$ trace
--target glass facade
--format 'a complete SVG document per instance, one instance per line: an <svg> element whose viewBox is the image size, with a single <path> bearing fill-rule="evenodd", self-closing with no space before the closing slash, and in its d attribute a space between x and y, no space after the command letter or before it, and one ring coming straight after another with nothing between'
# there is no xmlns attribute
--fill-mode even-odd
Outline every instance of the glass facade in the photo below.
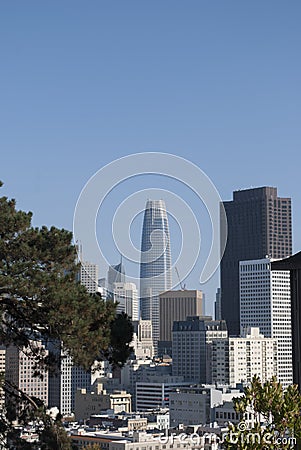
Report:
<svg viewBox="0 0 301 450"><path fill-rule="evenodd" d="M142 233L141 248L140 280L141 316L143 320L152 320L154 344L156 348L159 338L159 294L172 288L170 238L169 229L165 203L163 200L148 200L145 209Z"/></svg>

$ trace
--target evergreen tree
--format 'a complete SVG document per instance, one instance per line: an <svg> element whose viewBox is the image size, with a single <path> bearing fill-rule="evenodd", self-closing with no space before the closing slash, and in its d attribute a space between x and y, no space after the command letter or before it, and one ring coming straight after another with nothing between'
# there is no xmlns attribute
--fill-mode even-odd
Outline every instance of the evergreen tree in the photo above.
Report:
<svg viewBox="0 0 301 450"><path fill-rule="evenodd" d="M108 360L111 364L121 366L129 356L133 330L130 320L126 315L116 316L116 306L113 301L104 302L98 294L90 295L78 281L79 266L76 262L76 250L72 242L72 232L54 227L35 228L31 226L32 212L17 211L15 200L11 200L6 197L0 197L0 342L6 346L12 345L29 352L36 363L34 376L43 376L44 370L55 370L59 361L54 353L47 354L42 350L31 346L32 339L42 338L44 342L62 343L64 349L72 358L75 364L89 371L94 361ZM57 437L62 434L57 422L50 423L45 414L44 405L38 405L28 397L5 381L1 383L6 393L6 399L11 398L11 405L0 413L0 435L5 438L13 430L11 426L14 419L24 424L35 416L44 418L44 433L40 433L43 440L52 433ZM67 449L67 447L53 447L53 440L49 447Z"/></svg>
<svg viewBox="0 0 301 450"><path fill-rule="evenodd" d="M236 411L241 417L241 422L236 425L230 424L229 429L224 448L229 449L252 450L283 449L300 448L301 428L301 398L296 385L292 385L285 389L282 386L275 377L273 379L262 384L258 377L254 377L250 386L245 389L244 396L234 399L234 407ZM248 422L244 420L246 413L251 413L254 418L252 426L248 427ZM299 447L294 447L297 442Z"/></svg>

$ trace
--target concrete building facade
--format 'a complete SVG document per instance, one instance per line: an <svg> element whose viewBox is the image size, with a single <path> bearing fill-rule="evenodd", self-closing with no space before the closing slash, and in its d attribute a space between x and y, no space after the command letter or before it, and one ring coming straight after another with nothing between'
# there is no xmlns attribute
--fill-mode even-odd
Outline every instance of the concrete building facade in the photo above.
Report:
<svg viewBox="0 0 301 450"><path fill-rule="evenodd" d="M172 290L159 294L160 314L160 341L167 348L172 348L172 337L173 321L184 321L189 316L203 316L203 295L201 291L197 290Z"/></svg>
<svg viewBox="0 0 301 450"><path fill-rule="evenodd" d="M132 344L134 351L136 359L145 359L147 358L152 359L154 355L154 350L152 332L152 322L149 320L140 320L133 322L134 331Z"/></svg>
<svg viewBox="0 0 301 450"><path fill-rule="evenodd" d="M296 254L283 260L271 262L271 266L272 270L281 271L288 271L290 275L291 310L292 338L292 350L293 372L293 383L298 385L299 393L301 390L301 310L300 306L301 302L301 251Z"/></svg>
<svg viewBox="0 0 301 450"><path fill-rule="evenodd" d="M118 313L124 312L134 321L139 320L139 305L138 292L135 283L129 283L117 282L113 284L113 295L114 301L118 303L116 311Z"/></svg>
<svg viewBox="0 0 301 450"><path fill-rule="evenodd" d="M95 264L88 262L81 262L80 275L80 281L86 288L89 293L94 293L98 292L98 266Z"/></svg>
<svg viewBox="0 0 301 450"><path fill-rule="evenodd" d="M227 327L225 321L215 321L209 317L188 317L186 321L182 321L174 322L173 329L173 345L172 343L173 363L172 370L174 376L183 376L186 381L190 381L196 383L211 383L211 374L212 370L211 365L211 351L213 339L226 339L228 336Z"/></svg>
<svg viewBox="0 0 301 450"><path fill-rule="evenodd" d="M285 387L293 383L292 371L292 343L291 310L290 277L289 272L283 271L271 271L271 259L265 258L266 259L244 261L240 262L240 320L242 329L249 327L259 327L260 331L263 335L277 340L278 356L278 379Z"/></svg>
<svg viewBox="0 0 301 450"><path fill-rule="evenodd" d="M266 338L259 333L259 328L249 328L244 336L236 338L230 337L228 339L216 340L212 341L212 383L221 384L228 384L231 386L235 386L240 383L249 383L255 375L260 377L261 382L265 382L273 377L277 375L278 368L277 363L277 343L276 339L270 338Z"/></svg>
<svg viewBox="0 0 301 450"><path fill-rule="evenodd" d="M44 357L47 357L48 353L49 353L42 340L31 340L30 345L32 350L27 350L26 348L20 349L14 346L10 346L6 349L5 370L5 378L26 394L30 396L36 397L43 401L47 406L48 402L48 382L49 378L48 371L41 371L44 378L33 376L36 370L36 360L32 355L32 351L43 352Z"/></svg>
<svg viewBox="0 0 301 450"><path fill-rule="evenodd" d="M103 388L101 383L98 387L97 383L94 390L88 393L86 389L78 389L75 394L75 407L74 411L76 420L80 421L89 419L91 415L100 414L101 411L106 410L112 410L116 414L123 412L127 413L131 413L131 395L125 391L114 391L108 394Z"/></svg>

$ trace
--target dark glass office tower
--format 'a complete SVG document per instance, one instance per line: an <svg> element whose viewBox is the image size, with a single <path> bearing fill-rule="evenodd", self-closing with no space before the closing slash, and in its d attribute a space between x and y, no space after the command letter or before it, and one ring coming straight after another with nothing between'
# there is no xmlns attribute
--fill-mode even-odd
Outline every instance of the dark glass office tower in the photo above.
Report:
<svg viewBox="0 0 301 450"><path fill-rule="evenodd" d="M142 233L141 248L140 281L140 294L141 316L143 320L152 320L154 346L156 348L159 337L159 294L165 291L170 290L172 286L171 267L171 257L169 227L165 204L164 200L148 200L145 209Z"/></svg>
<svg viewBox="0 0 301 450"><path fill-rule="evenodd" d="M243 190L234 192L232 201L223 202L227 217L228 225L228 238L226 248L221 263L221 304L222 318L227 321L229 335L240 335L239 286L239 261L264 258L267 256L271 258L283 258L292 254L291 198L278 198L276 187L262 187L252 189Z"/></svg>

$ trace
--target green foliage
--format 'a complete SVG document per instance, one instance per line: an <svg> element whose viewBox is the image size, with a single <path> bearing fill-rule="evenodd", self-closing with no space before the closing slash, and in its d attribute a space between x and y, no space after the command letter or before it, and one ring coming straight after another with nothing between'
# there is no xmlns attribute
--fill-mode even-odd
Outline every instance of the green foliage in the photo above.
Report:
<svg viewBox="0 0 301 450"><path fill-rule="evenodd" d="M226 449L255 449L276 449L280 448L285 449L293 448L294 437L300 445L301 431L301 398L296 385L291 385L285 390L275 377L273 379L262 384L258 377L254 377L250 386L245 389L244 397L234 399L234 407L236 412L240 414L242 421L237 425L230 425L226 444L224 444ZM250 411L254 416L254 421L252 427L248 428L247 423L243 422L244 414Z"/></svg>
<svg viewBox="0 0 301 450"><path fill-rule="evenodd" d="M122 365L129 355L133 329L130 321L126 315L116 316L116 306L112 301L104 302L98 294L90 295L77 280L79 267L76 263L76 250L72 243L72 232L52 227L33 228L31 224L32 213L16 210L15 200L10 200L1 196L0 202L0 343L8 346L13 345L30 353L36 364L35 375L42 375L44 370L55 370L58 360L54 353L48 355L43 350L32 347L31 340L42 337L45 342L63 343L65 352L71 356L76 364L89 371L94 361L107 359L114 365ZM27 396L23 396L21 391L15 392L4 382L3 386L11 400L11 406L7 405L7 410L1 413L0 422L0 435L4 436L9 432L15 414L20 423L26 423L35 417L42 419L44 432L40 435L46 443L46 437L51 443L42 448L59 448L66 449L70 447L56 447L55 440L58 435L62 442L64 433L57 422L51 422L42 413L43 405L38 405Z"/></svg>

